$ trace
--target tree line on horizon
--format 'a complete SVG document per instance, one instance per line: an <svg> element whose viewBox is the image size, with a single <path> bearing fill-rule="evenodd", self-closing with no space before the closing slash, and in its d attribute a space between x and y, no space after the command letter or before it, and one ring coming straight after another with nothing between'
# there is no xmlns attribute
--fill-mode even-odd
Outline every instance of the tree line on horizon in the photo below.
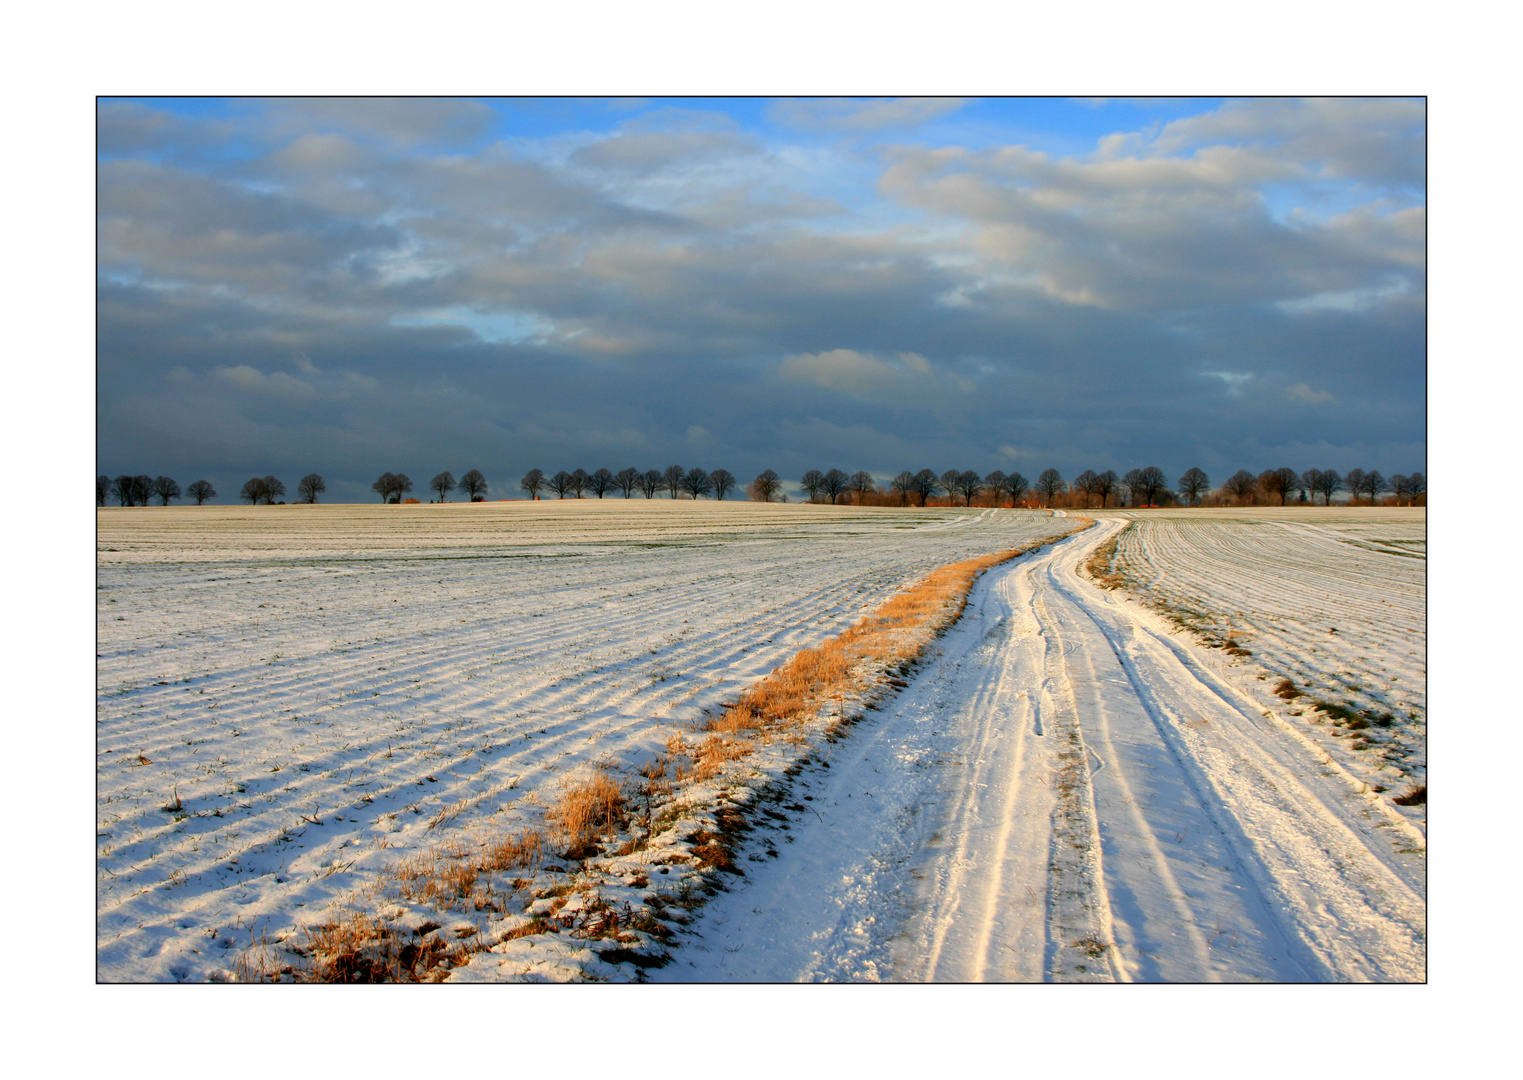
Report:
<svg viewBox="0 0 1523 1080"><path fill-rule="evenodd" d="M893 505L927 505L944 493L949 504L1011 506L1089 505L1096 498L1103 509L1114 495L1117 508L1172 505L1255 505L1261 499L1285 506L1294 492L1300 504L1315 504L1318 494L1326 507L1337 492L1348 491L1354 503L1367 498L1372 506L1381 495L1391 493L1396 505L1426 504L1426 479L1422 472L1384 477L1379 471L1270 469L1256 475L1241 469L1215 490L1203 469L1189 468L1173 486L1159 467L1149 466L1124 473L1084 471L1070 483L1053 467L1042 472L1034 482L1017 472L1008 475L998 469L983 476L972 470L901 472L881 487L865 469L850 475L839 469L805 471L798 483L811 502ZM664 491L671 499L711 497L720 501L739 484L728 470L685 469L674 464L663 471L634 469L560 472L549 478L539 469L531 469L518 484L533 500L542 492L581 499L589 492L599 498L618 490L628 499L638 492L649 500ZM123 475L113 478L97 477L97 506L115 500L122 506L148 506L156 496L163 507L183 495L201 505L218 494L208 480L197 480L183 492L173 478ZM457 488L473 502L484 502L490 485L480 470L472 468L457 479L447 470L433 477L428 486L441 504ZM251 505L284 505L285 484L274 476L250 478L238 496ZM755 501L787 501L782 479L770 468L759 474L744 490ZM385 503L400 503L414 485L405 474L386 472L371 485ZM314 504L328 488L322 476L312 472L297 483L297 503Z"/></svg>

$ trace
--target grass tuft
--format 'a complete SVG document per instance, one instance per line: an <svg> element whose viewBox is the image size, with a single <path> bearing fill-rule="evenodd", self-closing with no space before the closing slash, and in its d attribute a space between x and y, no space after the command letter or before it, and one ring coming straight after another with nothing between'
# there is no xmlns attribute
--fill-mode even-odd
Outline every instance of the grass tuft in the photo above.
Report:
<svg viewBox="0 0 1523 1080"><path fill-rule="evenodd" d="M614 834L626 821L625 807L626 799L618 783L602 768L598 768L590 779L568 785L547 814L547 819L557 830L564 849L563 854L565 858L584 859L596 853L598 842Z"/></svg>

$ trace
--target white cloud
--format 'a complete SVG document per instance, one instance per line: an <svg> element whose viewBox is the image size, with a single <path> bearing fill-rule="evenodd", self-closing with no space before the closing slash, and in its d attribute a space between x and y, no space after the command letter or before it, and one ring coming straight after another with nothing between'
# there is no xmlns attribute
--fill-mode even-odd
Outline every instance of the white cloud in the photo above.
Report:
<svg viewBox="0 0 1523 1080"><path fill-rule="evenodd" d="M266 374L247 364L240 364L235 366L214 368L212 375L243 392L284 399L294 403L309 401L316 397L316 390L311 384L282 372Z"/></svg>
<svg viewBox="0 0 1523 1080"><path fill-rule="evenodd" d="M1275 306L1288 315L1297 315L1327 311L1356 312L1368 311L1394 300L1406 298L1413 293L1410 283L1403 279L1390 281L1376 287L1321 292L1298 299L1278 302Z"/></svg>
<svg viewBox="0 0 1523 1080"><path fill-rule="evenodd" d="M1313 390L1307 383L1297 383L1286 388L1287 395L1293 399L1308 403L1324 403L1334 400L1334 396L1331 392Z"/></svg>
<svg viewBox="0 0 1523 1080"><path fill-rule="evenodd" d="M1038 455L1034 450L1009 444L1002 444L998 449L1000 455L1004 458L1011 461L1027 461L1035 459Z"/></svg>
<svg viewBox="0 0 1523 1080"><path fill-rule="evenodd" d="M806 353L787 357L778 368L781 377L789 381L809 383L859 399L902 404L933 404L953 388L966 392L972 388L967 379L951 376L939 379L927 358L918 353L901 352L892 361L850 349L836 349L815 353Z"/></svg>

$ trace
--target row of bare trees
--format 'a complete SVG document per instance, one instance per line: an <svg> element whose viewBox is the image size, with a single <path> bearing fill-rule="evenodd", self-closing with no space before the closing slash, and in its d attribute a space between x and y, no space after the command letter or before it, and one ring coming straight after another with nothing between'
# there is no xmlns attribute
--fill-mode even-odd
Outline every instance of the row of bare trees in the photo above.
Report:
<svg viewBox="0 0 1523 1080"><path fill-rule="evenodd" d="M110 501L116 501L121 506L149 506L152 498L158 497L161 506L168 506L172 500L185 496L192 498L200 505L217 494L213 486L206 480L194 481L183 494L176 480L166 476L150 477L146 475L108 477L100 474L97 478L97 506L104 506Z"/></svg>
<svg viewBox="0 0 1523 1080"><path fill-rule="evenodd" d="M472 502L483 502L490 486L481 471L473 468L462 475L457 482L453 474L447 470L438 474L429 481L429 489L438 495L437 502L444 503L451 492L459 489ZM402 497L413 490L413 481L404 473L385 472L372 485L372 490L381 496L382 501L388 503L398 503L402 501Z"/></svg>
<svg viewBox="0 0 1523 1080"><path fill-rule="evenodd" d="M1214 493L1208 475L1198 467L1187 470L1172 488L1161 468L1149 466L1118 475L1112 470L1085 470L1069 484L1055 468L1045 469L1034 483L1018 472L1007 475L998 469L981 477L973 470L901 472L881 491L870 473L860 470L850 475L839 469L809 470L798 481L811 502L865 502L871 497L897 497L900 505L924 504L944 492L951 504L970 506L975 498L986 497L995 505L1035 500L1050 508L1061 495L1073 495L1086 509L1094 499L1103 509L1114 496L1117 506L1158 506L1180 501L1194 507L1204 502L1285 505L1294 493L1298 502L1330 501L1340 491L1349 491L1353 503L1391 493L1398 505L1413 505L1427 496L1423 472L1385 477L1378 471L1269 469L1257 475L1240 469ZM542 492L578 498L621 491L626 500L638 492L648 500L665 491L671 499L711 497L721 501L739 482L724 468L712 472L673 465L662 471L633 469L560 472L547 479L540 469L531 469L518 485L534 499ZM168 476L97 477L97 505L113 500L124 506L147 506L154 497L164 506L183 496L178 483ZM470 469L457 480L449 471L439 473L428 484L441 503L457 488L473 502L484 501L489 485L481 470ZM286 494L285 484L274 476L250 478L241 489L239 497L253 505L272 505ZM746 492L756 501L786 500L782 478L768 468L747 485ZM371 485L384 502L398 503L414 486L405 474L386 472ZM327 487L322 475L311 473L297 483L297 503L315 503ZM197 480L182 493L199 505L218 494L210 482Z"/></svg>
<svg viewBox="0 0 1523 1080"><path fill-rule="evenodd" d="M1338 491L1348 490L1352 501L1368 500L1372 506L1382 493L1393 492L1398 505L1411 505L1426 496L1426 482L1423 473L1399 474L1387 479L1380 472L1357 469L1341 474L1334 470L1310 469L1300 473L1287 467L1267 470L1257 475L1242 469L1225 481L1219 491L1213 491L1209 476L1196 466L1186 471L1172 488L1162 469L1152 466L1117 475L1111 470L1098 474L1088 469L1067 486L1056 469L1043 471L1034 489L1049 507L1065 490L1082 497L1082 505L1088 507L1092 497L1104 508L1114 494L1118 505L1153 506L1182 502L1193 507L1204 503L1250 505L1260 503L1285 505L1294 496L1299 503L1314 503L1319 494L1325 506Z"/></svg>
<svg viewBox="0 0 1523 1080"><path fill-rule="evenodd" d="M1353 470L1343 475L1331 470L1310 469L1299 474L1288 468L1267 470L1256 476L1243 469L1226 481L1219 492L1213 491L1209 475L1198 467L1189 468L1174 485L1158 466L1146 466L1119 475L1113 470L1081 472L1070 484L1056 468L1045 469L1033 483L1020 473L1007 475L997 470L982 477L972 470L901 472L888 483L887 494L897 498L899 505L924 504L944 492L951 504L971 505L975 498L986 498L991 505L1037 503L1050 508L1063 497L1068 505L1126 506L1141 507L1180 504L1192 506L1232 501L1244 506L1260 502L1285 504L1295 494L1302 503L1313 502L1320 494L1325 506L1338 491L1347 490L1355 501L1367 499L1373 504L1382 493L1391 492L1399 505L1410 505L1426 496L1426 480L1421 472L1384 478L1378 471ZM838 469L807 471L799 482L811 502L866 501L871 496L884 494L865 470L849 475Z"/></svg>
<svg viewBox="0 0 1523 1080"><path fill-rule="evenodd" d="M1223 484L1222 494L1239 505L1251 505L1261 501L1285 505L1294 492L1297 501L1314 503L1319 494L1325 507L1339 491L1348 491L1353 503L1367 499L1372 506L1383 493L1393 494L1398 505L1413 505L1426 496L1426 480L1423 473L1397 474L1388 479L1377 470L1353 469L1342 475L1335 470L1310 469L1300 473L1286 467L1264 471L1257 476L1241 469Z"/></svg>
<svg viewBox="0 0 1523 1080"><path fill-rule="evenodd" d="M240 491L240 498L254 505L284 504L283 496L288 492L284 483L274 476L249 478ZM296 502L300 504L315 504L328 487L320 474L312 473L306 475L298 482Z"/></svg>
<svg viewBox="0 0 1523 1080"><path fill-rule="evenodd" d="M120 506L148 506L152 498L158 497L160 506L168 506L171 501L183 497L193 499L198 506L217 496L216 488L205 479L192 482L183 492L175 480L166 476L151 478L145 475L109 477L102 475L97 477L97 506L105 506L108 500L117 501ZM240 498L254 505L271 505L287 493L284 483L274 476L252 477L241 488ZM327 490L323 477L314 473L306 475L298 484L298 502L315 503L319 495Z"/></svg>
<svg viewBox="0 0 1523 1080"><path fill-rule="evenodd" d="M563 470L548 478L540 469L532 469L520 480L520 487L533 499L540 498L540 491L555 493L561 500L569 495L579 499L590 493L601 499L618 490L626 500L638 492L649 500L664 491L674 500L686 496L695 500L708 495L720 501L737 486L738 481L728 470L720 469L710 472L696 467L684 470L680 465L671 465L663 472L652 469L643 472L631 467L616 473L604 468L591 473L578 469L569 473Z"/></svg>

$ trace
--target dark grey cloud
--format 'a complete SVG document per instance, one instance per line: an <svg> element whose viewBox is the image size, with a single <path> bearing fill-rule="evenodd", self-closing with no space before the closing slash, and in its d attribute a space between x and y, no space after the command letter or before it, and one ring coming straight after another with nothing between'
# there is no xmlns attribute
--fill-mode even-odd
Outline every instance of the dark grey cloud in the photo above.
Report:
<svg viewBox="0 0 1523 1080"><path fill-rule="evenodd" d="M915 97L911 98L866 100L837 98L787 99L775 103L768 112L775 122L805 129L856 134L880 131L884 129L910 127L945 116L962 108L966 101L960 98Z"/></svg>
<svg viewBox="0 0 1523 1080"><path fill-rule="evenodd" d="M136 154L175 158L200 157L225 145L236 130L230 122L198 120L183 117L168 110L132 101L103 101L97 107L97 150L103 158Z"/></svg>
<svg viewBox="0 0 1523 1080"><path fill-rule="evenodd" d="M336 498L365 498L375 473L483 469L503 496L525 470L689 464L796 476L809 467L866 468L886 476L905 468L1188 468L1420 467L1424 443L1425 213L1407 158L1422 161L1421 120L1407 103L1249 103L1103 141L1085 158L1056 158L1024 146L796 147L718 116L660 108L640 111L612 134L497 142L492 111L459 102L288 102L248 106L252 119L190 122L151 106L102 104L99 182L99 450L102 470L209 475L227 495L250 474L324 472ZM1265 193L1318 192L1337 179L1348 206L1333 214L1284 208ZM225 123L238 124L239 155L164 150L212 144ZM877 176L877 189L854 186L865 169Z"/></svg>
<svg viewBox="0 0 1523 1080"><path fill-rule="evenodd" d="M595 170L609 170L645 175L669 171L676 167L760 153L760 148L752 141L726 131L647 131L618 135L579 147L569 156L572 164Z"/></svg>
<svg viewBox="0 0 1523 1080"><path fill-rule="evenodd" d="M268 100L261 116L276 136L297 137L308 134L340 133L380 141L393 149L408 150L423 147L449 147L476 142L496 124L498 114L489 106L479 101L431 98L281 98Z"/></svg>

